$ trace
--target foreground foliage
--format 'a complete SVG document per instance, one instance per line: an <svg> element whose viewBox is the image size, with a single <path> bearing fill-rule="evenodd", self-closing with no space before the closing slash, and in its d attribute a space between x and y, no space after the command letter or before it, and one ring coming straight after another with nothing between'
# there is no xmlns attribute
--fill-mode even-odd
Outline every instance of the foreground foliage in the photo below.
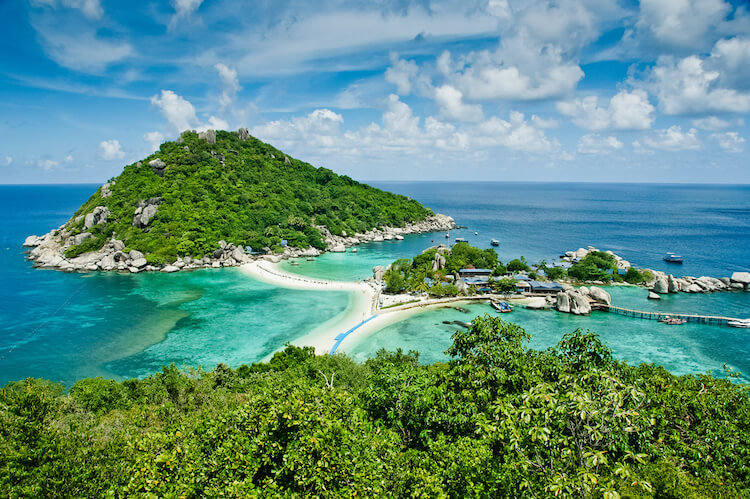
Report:
<svg viewBox="0 0 750 499"><path fill-rule="evenodd" d="M747 387L706 375L677 377L654 365L630 366L615 360L596 335L579 331L566 335L556 349L539 352L524 347L529 336L519 327L489 316L475 319L471 329L454 333L449 362L420 366L417 353L382 352L362 365L342 355L316 357L311 348L288 347L267 363L231 369L221 364L211 372L182 372L171 366L146 379L117 382L98 378L79 381L66 395L61 386L34 379L8 384L0 392L0 492L11 497L145 496L150 497L326 496L657 497L746 497L750 489L750 403Z"/></svg>
<svg viewBox="0 0 750 499"><path fill-rule="evenodd" d="M307 163L288 157L270 145L252 137L242 141L235 132L217 131L216 144L210 144L193 133L182 134L183 143L165 142L155 153L138 163L127 165L109 188L112 194L103 198L101 188L76 212L76 217L90 213L98 206L106 206L110 212L107 223L96 225L89 231L94 237L68 249L66 256L73 257L84 252L99 249L113 235L124 241L128 249L136 249L146 254L150 263L171 263L178 256L200 257L216 249L220 240L257 249L265 247L280 250L283 239L291 246L324 248L325 244L318 226L325 226L334 234L364 232L379 226L402 226L407 222L422 220L433 212L409 198L376 189L324 168L316 168ZM145 230L133 226L133 218L139 201L161 198L156 214ZM165 165L163 176L157 175L147 164L153 159L161 159ZM83 231L84 221L82 217L71 226L73 235Z"/></svg>

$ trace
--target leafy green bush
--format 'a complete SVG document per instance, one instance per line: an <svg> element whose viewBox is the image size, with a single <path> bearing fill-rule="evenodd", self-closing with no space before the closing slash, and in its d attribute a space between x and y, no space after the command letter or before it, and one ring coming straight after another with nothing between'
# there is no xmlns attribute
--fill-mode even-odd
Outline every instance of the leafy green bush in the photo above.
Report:
<svg viewBox="0 0 750 499"><path fill-rule="evenodd" d="M387 497L747 497L750 492L750 406L748 386L706 375L675 376L658 366L643 364L635 367L616 360L595 334L578 331L565 335L557 347L537 352L526 347L531 335L518 326L489 315L473 319L471 328L455 331L447 362L424 365L416 352L381 352L361 365L341 354L316 356L312 348L288 346L268 362L232 369L220 363L214 370L183 372L170 365L150 377L117 382L97 378L78 381L66 395L61 385L31 379L7 384L0 391L0 492L5 497L248 497L344 496Z"/></svg>

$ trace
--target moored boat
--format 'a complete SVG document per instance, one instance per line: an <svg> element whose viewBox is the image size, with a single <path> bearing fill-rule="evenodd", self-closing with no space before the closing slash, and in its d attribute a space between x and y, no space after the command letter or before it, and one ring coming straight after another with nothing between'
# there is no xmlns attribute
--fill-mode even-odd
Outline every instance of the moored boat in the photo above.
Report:
<svg viewBox="0 0 750 499"><path fill-rule="evenodd" d="M455 240L456 243L462 242L466 242L468 241L464 238L461 237L457 238Z"/></svg>
<svg viewBox="0 0 750 499"><path fill-rule="evenodd" d="M674 253L668 252L663 258L663 260L669 263L683 264L683 257Z"/></svg>
<svg viewBox="0 0 750 499"><path fill-rule="evenodd" d="M499 240L493 238L492 240L491 238L491 246L499 246Z"/></svg>
<svg viewBox="0 0 750 499"><path fill-rule="evenodd" d="M739 319L741 320L729 321L728 320L727 325L731 327L742 328L750 328L750 319Z"/></svg>
<svg viewBox="0 0 750 499"><path fill-rule="evenodd" d="M492 301L491 302L491 306L496 310L501 313L508 313L512 311L510 304L504 301L498 301L500 302Z"/></svg>

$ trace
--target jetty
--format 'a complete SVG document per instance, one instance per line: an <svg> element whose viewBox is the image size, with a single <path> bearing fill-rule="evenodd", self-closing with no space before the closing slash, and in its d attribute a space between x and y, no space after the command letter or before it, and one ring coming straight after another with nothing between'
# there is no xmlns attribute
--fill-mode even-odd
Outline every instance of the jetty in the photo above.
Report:
<svg viewBox="0 0 750 499"><path fill-rule="evenodd" d="M669 318L686 320L684 321L689 322L707 324L722 325L726 326L728 322L740 320L736 318L720 316L713 316L694 314L686 314L659 312L653 312L634 310L622 307L600 303L592 303L592 310L602 311L630 317L651 320L663 320Z"/></svg>

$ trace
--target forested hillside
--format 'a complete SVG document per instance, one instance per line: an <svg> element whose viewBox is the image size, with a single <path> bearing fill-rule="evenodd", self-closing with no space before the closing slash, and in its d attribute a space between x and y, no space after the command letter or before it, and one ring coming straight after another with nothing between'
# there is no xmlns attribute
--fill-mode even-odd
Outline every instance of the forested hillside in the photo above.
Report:
<svg viewBox="0 0 750 499"><path fill-rule="evenodd" d="M215 250L221 240L242 246L279 248L283 239L291 246L326 248L319 226L325 226L334 234L362 232L382 225L399 226L433 215L431 211L415 201L359 183L346 176L294 159L243 131L237 132L220 131L206 134L184 133L178 141L162 143L159 151L139 162L125 166L123 172L100 189L79 209L65 230L66 242L71 243L64 255L71 258L88 251L97 250L112 238L123 241L127 250L141 251L154 264L173 262L177 256L200 257Z"/></svg>
<svg viewBox="0 0 750 499"><path fill-rule="evenodd" d="M750 490L750 403L746 386L705 375L677 377L654 365L631 366L615 360L596 335L577 331L564 337L557 348L539 352L525 347L529 337L521 328L492 317L474 319L471 329L454 333L449 362L421 366L416 353L385 352L361 365L342 355L316 357L310 348L289 347L267 363L231 369L221 364L209 372L181 372L172 366L143 380L111 381L98 378L81 380L65 394L61 385L31 379L9 384L0 391L0 490L5 497L248 497L336 496L395 497L747 497Z"/></svg>

